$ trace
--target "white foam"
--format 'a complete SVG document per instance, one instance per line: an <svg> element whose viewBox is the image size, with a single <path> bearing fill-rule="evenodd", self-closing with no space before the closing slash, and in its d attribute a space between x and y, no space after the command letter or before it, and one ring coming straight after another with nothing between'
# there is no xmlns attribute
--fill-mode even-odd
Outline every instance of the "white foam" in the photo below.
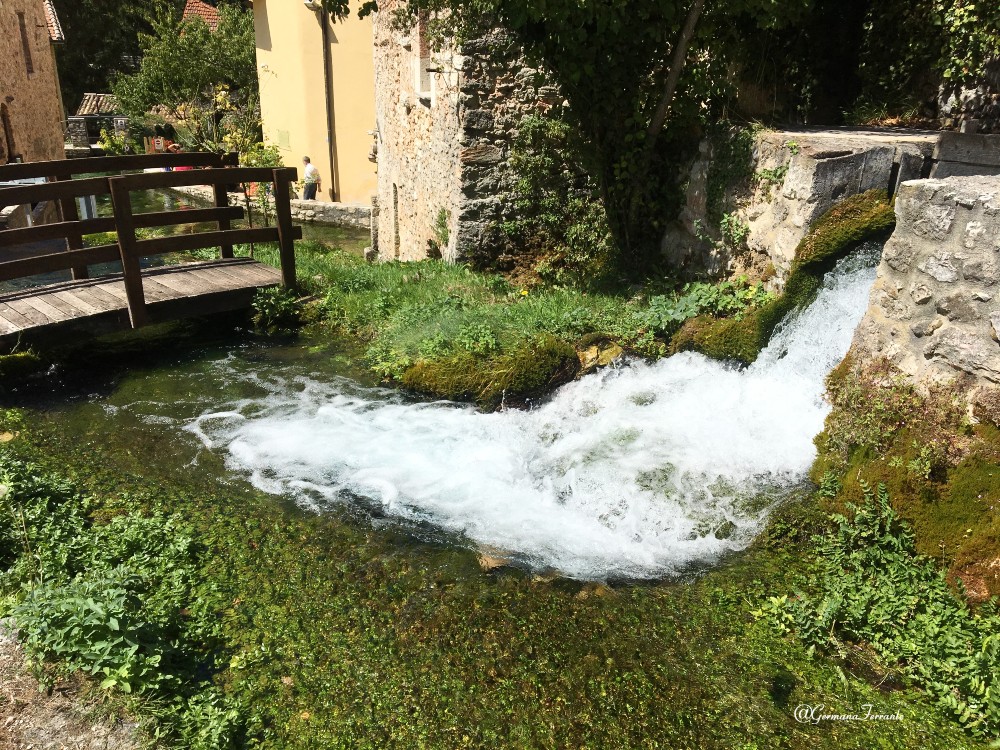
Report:
<svg viewBox="0 0 1000 750"><path fill-rule="evenodd" d="M246 474L262 491L290 494L305 507L317 510L360 496L380 505L390 517L428 523L541 568L551 567L575 578L658 577L748 545L781 495L802 481L815 455L812 439L821 429L829 407L823 401L823 378L843 357L866 305L875 270L869 253L866 263L856 258L830 273L815 303L781 328L755 365L741 371L689 352L650 364L634 360L572 382L535 410L486 414L450 403L413 404L384 389L365 389L342 378L329 383L306 378L270 384L271 395L199 417L189 427L207 446L225 451L229 468Z"/></svg>

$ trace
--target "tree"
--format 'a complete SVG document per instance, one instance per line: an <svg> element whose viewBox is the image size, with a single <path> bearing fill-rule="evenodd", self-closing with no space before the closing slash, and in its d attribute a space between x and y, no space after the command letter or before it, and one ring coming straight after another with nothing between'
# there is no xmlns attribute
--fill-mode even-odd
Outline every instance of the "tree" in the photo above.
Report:
<svg viewBox="0 0 1000 750"><path fill-rule="evenodd" d="M220 6L220 23L214 32L201 18L183 19L178 13L160 15L152 24L152 33L140 36L142 60L136 73L119 77L112 88L123 110L134 122L142 122L153 107L162 107L183 129L181 136L192 147L211 150L234 148L241 151L260 140L259 95L255 52L256 48L252 12L229 4Z"/></svg>
<svg viewBox="0 0 1000 750"><path fill-rule="evenodd" d="M127 0L53 0L66 36L66 43L57 50L57 60L64 105L67 112L72 113L78 106L85 92L109 92L111 83L118 75L136 72L141 52L140 34L153 30L149 17L166 12L179 12L184 0L154 0L138 3Z"/></svg>
<svg viewBox="0 0 1000 750"><path fill-rule="evenodd" d="M598 181L613 235L626 260L634 267L655 256L664 223L665 193L674 187L681 148L687 152L696 140L688 137L732 84L733 61L743 29L772 28L791 23L805 10L810 0L638 0L629 3L618 0L410 0L395 12L411 22L420 12L436 16L451 27L459 39L475 36L486 20L511 32L531 58L545 67L559 85L570 105L568 115L586 142L586 166ZM327 9L341 18L349 11L348 0L325 0ZM375 6L367 2L361 12L370 12Z"/></svg>

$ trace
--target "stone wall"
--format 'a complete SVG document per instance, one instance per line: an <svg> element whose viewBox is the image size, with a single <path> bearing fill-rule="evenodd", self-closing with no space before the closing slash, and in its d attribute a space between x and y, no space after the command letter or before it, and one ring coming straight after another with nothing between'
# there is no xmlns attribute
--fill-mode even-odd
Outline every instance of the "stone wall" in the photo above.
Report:
<svg viewBox="0 0 1000 750"><path fill-rule="evenodd" d="M381 259L413 260L428 257L431 241L436 242L445 258L457 258L457 206L461 203L460 125L458 115L460 104L459 82L463 59L454 48L428 55L418 27L405 34L393 27L392 16L400 2L391 0L381 3L374 25L376 118L378 135L378 254Z"/></svg>
<svg viewBox="0 0 1000 750"><path fill-rule="evenodd" d="M548 81L544 72L527 64L521 49L505 32L494 30L479 38L468 41L461 47L464 57L459 117L462 130L460 159L462 170L461 198L455 253L461 259L481 258L493 250L487 245L491 228L500 222L511 218L515 208L503 197L511 191L517 178L508 164L520 124L525 117L546 112L564 100L559 90Z"/></svg>
<svg viewBox="0 0 1000 750"><path fill-rule="evenodd" d="M732 247L723 243L717 217L714 222L708 217L707 194L714 155L711 144L706 140L690 171L686 201L676 224L666 231L661 248L669 264L686 270L689 275L715 275L753 265L772 264L780 280L789 269L796 249L812 223L842 198L872 189L892 190L901 181L926 176L937 138L936 133L860 130L804 130L763 131L755 137L749 186L728 194L725 208L745 230L745 247Z"/></svg>
<svg viewBox="0 0 1000 750"><path fill-rule="evenodd" d="M943 381L963 372L982 383L1000 384L1000 179L987 177L952 177L941 180L912 181L901 185L896 204L897 227L886 245L866 314L856 333L852 353L862 358L885 356L918 382Z"/></svg>
<svg viewBox="0 0 1000 750"><path fill-rule="evenodd" d="M963 132L995 134L1000 133L1000 59L995 59L985 65L982 76L977 85L962 87L942 87L938 95L939 118L943 128L961 128Z"/></svg>
<svg viewBox="0 0 1000 750"><path fill-rule="evenodd" d="M63 141L64 137L63 114L53 49L41 0L9 0L0 6L0 121L0 164L20 159L25 162L64 159ZM23 14L28 51L24 50L18 14Z"/></svg>
<svg viewBox="0 0 1000 750"><path fill-rule="evenodd" d="M544 112L563 99L539 71L525 64L520 48L501 30L493 30L457 46L430 53L422 43L420 24L405 35L391 27L392 4L383 5L375 24L376 108L379 135L378 152L379 191L376 224L377 250L380 258L420 259L437 249L447 260L458 261L479 257L485 252L490 230L512 210L503 197L515 180L508 162L521 119L534 112ZM430 69L428 76L421 78L420 69Z"/></svg>
<svg viewBox="0 0 1000 750"><path fill-rule="evenodd" d="M294 199L290 201L292 217L299 222L338 226L347 226L367 229L371 227L372 207L364 204L357 204L299 200Z"/></svg>

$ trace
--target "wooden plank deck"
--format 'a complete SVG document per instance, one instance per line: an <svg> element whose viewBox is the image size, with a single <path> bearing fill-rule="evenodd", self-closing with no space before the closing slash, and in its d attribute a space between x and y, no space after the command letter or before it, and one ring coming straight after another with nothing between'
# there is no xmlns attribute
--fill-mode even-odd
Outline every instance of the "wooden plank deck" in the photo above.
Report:
<svg viewBox="0 0 1000 750"><path fill-rule="evenodd" d="M7 342L22 337L32 340L48 337L65 337L80 332L102 334L131 328L123 274L119 273L94 279L84 279L0 293L0 341ZM163 322L180 318L193 317L248 308L259 288L278 286L282 281L281 271L250 259L238 258L144 269L141 276L150 322Z"/></svg>

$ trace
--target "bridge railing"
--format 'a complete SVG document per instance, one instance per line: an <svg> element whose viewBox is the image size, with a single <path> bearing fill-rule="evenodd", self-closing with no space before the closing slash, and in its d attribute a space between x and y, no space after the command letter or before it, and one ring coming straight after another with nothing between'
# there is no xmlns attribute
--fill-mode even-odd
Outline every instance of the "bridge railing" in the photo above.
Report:
<svg viewBox="0 0 1000 750"><path fill-rule="evenodd" d="M106 157L0 166L0 194L0 207L36 204L43 201L58 201L62 207L63 221L22 228L0 230L0 281L70 269L74 279L88 278L88 265L121 261L130 317L133 328L149 322L142 285L140 258L219 246L221 258L233 258L233 245L243 243L278 242L280 253L282 284L287 287L295 287L294 240L301 237L301 229L292 225L289 197L291 184L298 178L296 169L234 168L235 155L193 154ZM274 227L244 229L232 227L232 222L244 218L244 209L228 205L227 185L252 182L273 184L277 221ZM209 208L136 214L133 209L132 196L133 191L194 186L212 186L216 207ZM217 230L139 240L136 229L198 223L216 222ZM114 216L80 220L76 208L76 197L110 195ZM66 240L66 251L33 253L17 258L16 246L54 240ZM117 243L83 248L83 235L113 231L117 233ZM205 167L200 169L120 175L121 171L167 167ZM102 171L120 173L112 176L72 178ZM41 178L55 181L20 184L10 183Z"/></svg>

